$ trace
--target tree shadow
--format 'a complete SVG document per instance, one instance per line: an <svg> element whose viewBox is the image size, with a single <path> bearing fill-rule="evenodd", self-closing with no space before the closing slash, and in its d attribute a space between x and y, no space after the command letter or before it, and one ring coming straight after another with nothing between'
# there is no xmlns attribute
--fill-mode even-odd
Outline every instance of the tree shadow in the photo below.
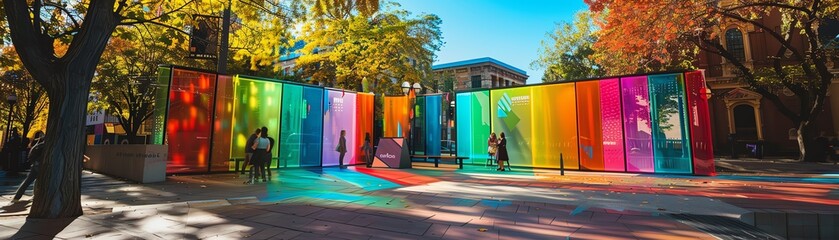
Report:
<svg viewBox="0 0 839 240"><path fill-rule="evenodd" d="M24 200L26 201L21 201L13 202L10 204L0 207L0 213L5 214L21 213L26 212L29 207L29 204L32 202L28 200Z"/></svg>
<svg viewBox="0 0 839 240"><path fill-rule="evenodd" d="M33 237L33 235L38 235L47 237L54 238L68 226L76 220L76 216L72 218L52 219L41 219L27 218L25 223L21 227L17 233L10 237L10 239L20 239L24 238Z"/></svg>

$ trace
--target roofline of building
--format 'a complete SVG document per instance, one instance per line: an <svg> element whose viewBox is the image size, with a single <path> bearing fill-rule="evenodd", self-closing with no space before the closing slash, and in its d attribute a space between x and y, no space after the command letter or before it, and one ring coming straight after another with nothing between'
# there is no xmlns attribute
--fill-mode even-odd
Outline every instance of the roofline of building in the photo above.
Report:
<svg viewBox="0 0 839 240"><path fill-rule="evenodd" d="M460 61L440 64L434 65L432 66L432 70L438 70L443 69L454 68L463 66L479 64L484 63L492 63L509 69L516 73L521 74L528 77L527 72L521 69L517 68L505 63L490 57L482 57L484 58L479 58Z"/></svg>

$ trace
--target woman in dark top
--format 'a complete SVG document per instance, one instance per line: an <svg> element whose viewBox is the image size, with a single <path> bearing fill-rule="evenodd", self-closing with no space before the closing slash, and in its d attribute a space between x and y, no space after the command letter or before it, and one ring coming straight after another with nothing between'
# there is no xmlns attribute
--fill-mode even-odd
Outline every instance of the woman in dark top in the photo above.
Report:
<svg viewBox="0 0 839 240"><path fill-rule="evenodd" d="M346 132L345 130L341 130L339 139L336 151L339 152L339 168L344 168L344 157L347 151L346 142L346 137L345 139Z"/></svg>
<svg viewBox="0 0 839 240"><path fill-rule="evenodd" d="M497 148L497 155L498 165L500 167L496 170L501 171L505 171L504 162L509 160L508 154L506 146L507 145L507 141L504 133L503 132L498 136L500 136L499 143L498 141Z"/></svg>

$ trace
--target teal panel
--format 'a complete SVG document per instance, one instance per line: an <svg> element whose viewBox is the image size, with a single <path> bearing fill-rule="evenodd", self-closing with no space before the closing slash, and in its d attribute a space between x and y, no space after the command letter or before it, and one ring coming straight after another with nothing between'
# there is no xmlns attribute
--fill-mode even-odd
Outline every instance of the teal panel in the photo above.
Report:
<svg viewBox="0 0 839 240"><path fill-rule="evenodd" d="M284 84L283 87L281 124L280 133L279 155L280 167L299 167L301 163L301 130L304 110L303 106L303 87L298 85Z"/></svg>
<svg viewBox="0 0 839 240"><path fill-rule="evenodd" d="M655 169L655 173L683 173L688 174L692 173L692 167L688 127L689 127L683 79L682 74L659 75L649 76L649 83L651 114L651 123L652 127Z"/></svg>

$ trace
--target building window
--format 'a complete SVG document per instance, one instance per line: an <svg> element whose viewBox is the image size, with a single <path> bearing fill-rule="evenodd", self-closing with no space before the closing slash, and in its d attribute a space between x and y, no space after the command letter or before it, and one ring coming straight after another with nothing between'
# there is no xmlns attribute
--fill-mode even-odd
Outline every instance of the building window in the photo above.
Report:
<svg viewBox="0 0 839 240"><path fill-rule="evenodd" d="M481 88L481 76L479 75L475 75L471 77L471 87L474 88Z"/></svg>
<svg viewBox="0 0 839 240"><path fill-rule="evenodd" d="M744 46L743 35L741 31L735 28L733 28L726 31L725 35L726 43L726 49L736 58L741 61L745 61L745 50Z"/></svg>

